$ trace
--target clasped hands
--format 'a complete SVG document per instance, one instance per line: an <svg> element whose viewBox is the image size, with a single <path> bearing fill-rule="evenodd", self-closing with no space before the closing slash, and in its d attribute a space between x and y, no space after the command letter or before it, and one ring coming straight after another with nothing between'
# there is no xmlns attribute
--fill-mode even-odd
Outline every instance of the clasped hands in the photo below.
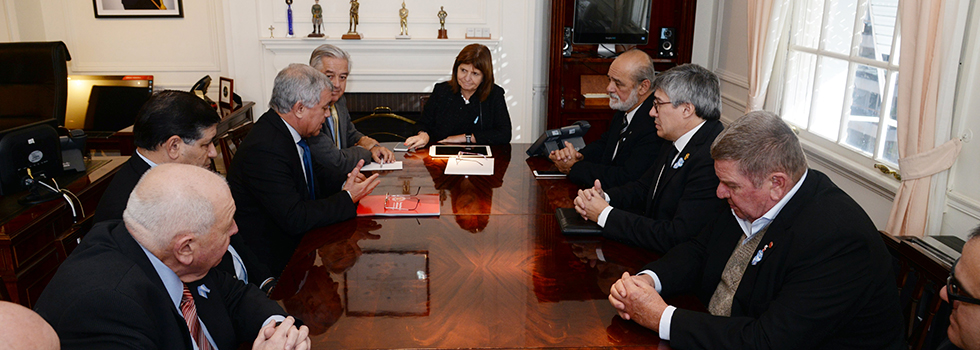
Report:
<svg viewBox="0 0 980 350"><path fill-rule="evenodd" d="M599 214L609 205L605 198L605 195L602 189L600 181L596 180L593 188L582 189L578 191L578 195L574 200L575 210L585 219L597 222Z"/></svg>
<svg viewBox="0 0 980 350"><path fill-rule="evenodd" d="M305 350L311 348L311 342L308 336L309 331L308 327L304 325L297 328L294 325L295 320L291 315L278 325L271 321L261 328L252 346L252 350Z"/></svg>
<svg viewBox="0 0 980 350"><path fill-rule="evenodd" d="M651 276L647 275L631 276L628 272L624 272L621 278L612 285L608 299L620 317L626 320L631 320L649 329L659 332L661 316L668 305L656 290Z"/></svg>
<svg viewBox="0 0 980 350"><path fill-rule="evenodd" d="M557 169L563 173L567 174L573 165L584 158L582 154L578 152L570 142L564 141L565 147L561 149L550 152L549 159L556 165Z"/></svg>

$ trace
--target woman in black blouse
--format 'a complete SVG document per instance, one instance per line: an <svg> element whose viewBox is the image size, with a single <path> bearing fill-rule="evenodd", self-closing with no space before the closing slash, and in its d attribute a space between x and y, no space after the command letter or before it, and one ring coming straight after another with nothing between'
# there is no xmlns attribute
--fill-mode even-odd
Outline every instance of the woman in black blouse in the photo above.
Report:
<svg viewBox="0 0 980 350"><path fill-rule="evenodd" d="M504 98L504 90L494 83L490 50L486 46L479 44L471 44L462 49L455 60L452 79L446 82L436 83L425 106L420 120L421 130L418 135L410 137L404 142L406 146L412 148L423 147L431 142L439 143L454 143L505 144L511 142L511 122Z"/></svg>

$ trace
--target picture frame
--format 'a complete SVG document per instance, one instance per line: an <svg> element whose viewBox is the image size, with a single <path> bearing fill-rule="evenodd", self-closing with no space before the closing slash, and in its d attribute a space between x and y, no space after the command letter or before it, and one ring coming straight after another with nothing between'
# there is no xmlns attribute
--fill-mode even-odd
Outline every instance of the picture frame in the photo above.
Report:
<svg viewBox="0 0 980 350"><path fill-rule="evenodd" d="M231 108L233 103L234 88L234 84L233 79L228 78L224 77L219 77L219 106L224 107Z"/></svg>
<svg viewBox="0 0 980 350"><path fill-rule="evenodd" d="M184 17L182 0L93 0L95 18L140 18L161 17L182 18Z"/></svg>

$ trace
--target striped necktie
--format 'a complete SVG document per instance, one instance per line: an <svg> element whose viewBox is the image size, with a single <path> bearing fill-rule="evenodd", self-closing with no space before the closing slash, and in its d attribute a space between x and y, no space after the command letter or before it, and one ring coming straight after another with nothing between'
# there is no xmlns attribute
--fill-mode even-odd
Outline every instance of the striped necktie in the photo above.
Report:
<svg viewBox="0 0 980 350"><path fill-rule="evenodd" d="M331 116L328 121L330 129L331 135L333 138L335 145L338 149L342 149L340 140L339 131L339 127L338 114L337 110L335 106L331 106Z"/></svg>
<svg viewBox="0 0 980 350"><path fill-rule="evenodd" d="M183 294L180 304L180 308L184 319L188 327L189 332L194 341L198 345L198 349L203 350L211 350L212 348L202 329L197 313L193 296L185 283L183 290Z"/></svg>

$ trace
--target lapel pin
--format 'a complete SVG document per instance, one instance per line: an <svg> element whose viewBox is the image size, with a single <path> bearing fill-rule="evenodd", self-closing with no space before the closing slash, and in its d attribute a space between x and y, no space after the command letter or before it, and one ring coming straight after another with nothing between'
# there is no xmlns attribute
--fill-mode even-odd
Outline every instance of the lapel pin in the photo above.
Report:
<svg viewBox="0 0 980 350"><path fill-rule="evenodd" d="M756 265L761 261L764 255L764 252L769 248L773 246L773 242L769 242L769 244L764 246L763 247L762 249L758 250L751 262L751 265L755 266Z"/></svg>
<svg viewBox="0 0 980 350"><path fill-rule="evenodd" d="M675 161L672 167L673 169L677 169L683 166L683 165L688 158L689 156L689 152L682 157L683 158L678 158L677 161Z"/></svg>
<svg viewBox="0 0 980 350"><path fill-rule="evenodd" d="M210 289L204 285L203 284L199 286L198 287L198 294L206 299L208 298L208 295L206 294L210 293Z"/></svg>

